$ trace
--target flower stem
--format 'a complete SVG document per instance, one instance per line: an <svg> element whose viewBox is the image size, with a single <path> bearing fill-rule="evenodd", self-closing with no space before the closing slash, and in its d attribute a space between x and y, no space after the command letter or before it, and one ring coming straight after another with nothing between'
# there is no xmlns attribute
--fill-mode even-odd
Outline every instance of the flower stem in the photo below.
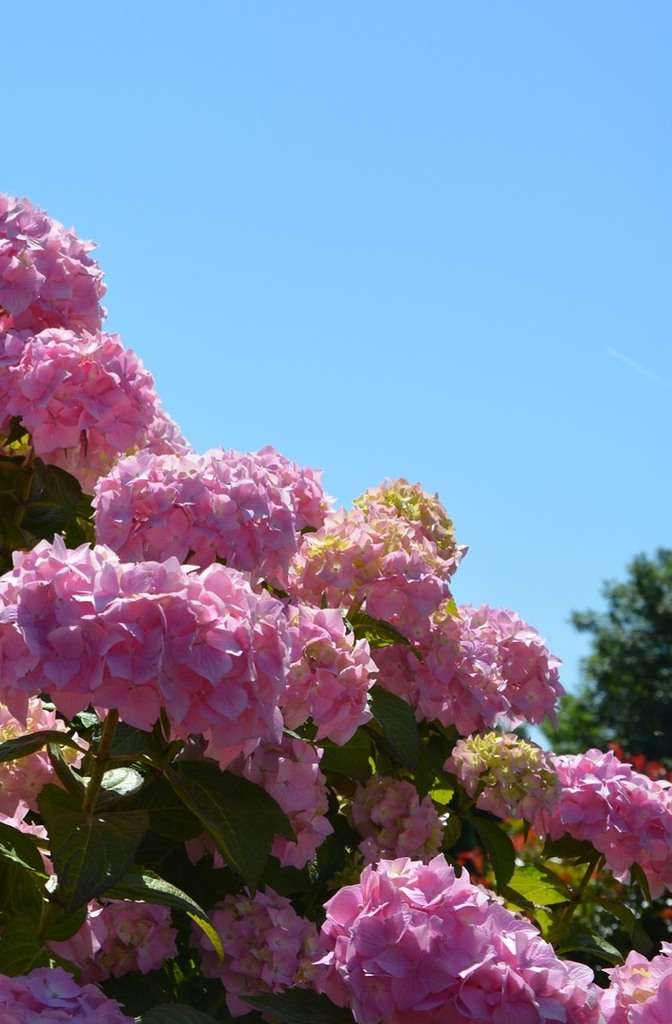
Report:
<svg viewBox="0 0 672 1024"><path fill-rule="evenodd" d="M110 756L111 747L119 716L117 709L111 709L108 714L104 723L100 742L96 756L92 773L86 789L83 805L83 810L89 812L93 810L100 789Z"/></svg>

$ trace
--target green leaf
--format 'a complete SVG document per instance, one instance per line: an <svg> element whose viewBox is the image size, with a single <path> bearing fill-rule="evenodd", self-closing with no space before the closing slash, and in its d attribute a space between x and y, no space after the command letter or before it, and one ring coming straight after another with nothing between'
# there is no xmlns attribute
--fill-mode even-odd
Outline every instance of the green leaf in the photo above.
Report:
<svg viewBox="0 0 672 1024"><path fill-rule="evenodd" d="M77 933L84 923L87 916L87 905L82 905L73 911L67 912L57 903L51 902L44 912L40 928L40 937L42 941L65 941Z"/></svg>
<svg viewBox="0 0 672 1024"><path fill-rule="evenodd" d="M153 733L137 729L122 722L117 725L112 742L111 753L113 758L124 758L135 757L139 758L143 755L154 756L160 756L162 752L162 746L157 736Z"/></svg>
<svg viewBox="0 0 672 1024"><path fill-rule="evenodd" d="M572 924L568 932L563 937L556 948L557 953L561 955L568 953L580 953L614 965L621 965L623 958L622 953L604 938L591 934L582 925Z"/></svg>
<svg viewBox="0 0 672 1024"><path fill-rule="evenodd" d="M557 858L577 864L589 862L594 856L596 851L590 842L578 840L566 833L557 840L547 840L542 851L543 858Z"/></svg>
<svg viewBox="0 0 672 1024"><path fill-rule="evenodd" d="M334 773L346 776L357 781L364 782L371 776L372 770L369 761L372 747L371 738L364 728L359 728L347 743L339 746L328 740L318 741L324 751L320 764L320 770L327 773Z"/></svg>
<svg viewBox="0 0 672 1024"><path fill-rule="evenodd" d="M651 902L652 899L649 885L647 877L642 868L639 864L636 863L631 866L630 871L631 879L633 883L637 884L642 894L647 901Z"/></svg>
<svg viewBox="0 0 672 1024"><path fill-rule="evenodd" d="M429 795L433 801L443 807L448 806L450 803L455 792L454 788L444 787L431 790Z"/></svg>
<svg viewBox="0 0 672 1024"><path fill-rule="evenodd" d="M494 871L498 889L506 888L514 872L515 864L515 851L510 838L496 822L480 817L472 817L470 820L487 852Z"/></svg>
<svg viewBox="0 0 672 1024"><path fill-rule="evenodd" d="M142 1015L140 1024L217 1024L217 1020L209 1015L184 1004L172 1003L167 1003L154 1007Z"/></svg>
<svg viewBox="0 0 672 1024"><path fill-rule="evenodd" d="M147 810L149 817L151 830L164 838L181 841L195 838L203 832L203 827L199 819L186 808L184 803L166 779L158 778L142 788L129 804L127 809Z"/></svg>
<svg viewBox="0 0 672 1024"><path fill-rule="evenodd" d="M36 843L32 836L4 823L0 823L0 858L7 860L27 871L38 875L43 878L47 878L44 865Z"/></svg>
<svg viewBox="0 0 672 1024"><path fill-rule="evenodd" d="M58 880L55 898L67 910L73 910L109 889L124 875L135 858L136 851L150 823L146 811L97 811L91 814L84 812L70 794L53 785L47 785L38 798L40 812L48 832L51 848L51 854Z"/></svg>
<svg viewBox="0 0 672 1024"><path fill-rule="evenodd" d="M3 931L0 940L0 974L11 976L17 976L26 974L37 967L51 967L55 962L64 963L50 951L44 947L35 930L34 922L27 918L13 918Z"/></svg>
<svg viewBox="0 0 672 1024"><path fill-rule="evenodd" d="M165 775L178 796L199 820L213 838L226 861L240 874L250 887L255 888L267 862L274 836L279 835L294 841L296 837L286 816L272 797L260 787L229 772L222 772L213 761L183 762L176 768L167 768Z"/></svg>
<svg viewBox="0 0 672 1024"><path fill-rule="evenodd" d="M462 819L456 814L450 813L444 826L442 845L442 849L446 851L451 849L458 842L461 837L462 831Z"/></svg>
<svg viewBox="0 0 672 1024"><path fill-rule="evenodd" d="M519 895L526 901L539 907L544 907L567 902L572 898L571 894L559 879L553 877L550 872L546 872L532 865L527 865L515 869L507 888L506 896L511 902L515 902L512 896Z"/></svg>
<svg viewBox="0 0 672 1024"><path fill-rule="evenodd" d="M394 757L401 765L412 770L417 766L420 753L420 737L415 715L411 707L402 699L386 690L379 684L371 689L371 709L374 717L382 728L384 736Z"/></svg>
<svg viewBox="0 0 672 1024"><path fill-rule="evenodd" d="M399 644L410 646L410 641L393 626L386 621L373 618L363 611L357 611L348 617L348 621L357 639L366 639L371 648L379 648Z"/></svg>
<svg viewBox="0 0 672 1024"><path fill-rule="evenodd" d="M245 1001L269 1014L281 1024L353 1024L354 1020L349 1010L335 1006L325 997L306 990L294 989L281 994L247 997Z"/></svg>
<svg viewBox="0 0 672 1024"><path fill-rule="evenodd" d="M617 918L623 929L630 939L634 948L639 952L651 957L654 951L654 943L641 924L637 916L623 903L617 900L601 899L599 903L606 911Z"/></svg>
<svg viewBox="0 0 672 1024"><path fill-rule="evenodd" d="M12 761L31 755L41 749L48 744L61 745L77 749L77 745L66 733L56 730L47 730L23 735L6 741L0 745L0 763Z"/></svg>
<svg viewBox="0 0 672 1024"><path fill-rule="evenodd" d="M126 873L123 878L105 893L106 898L120 900L131 900L137 902L144 902L161 905L185 912L207 935L221 959L224 955L219 935L209 921L207 914L193 898L174 885L148 869L141 866L136 866Z"/></svg>
<svg viewBox="0 0 672 1024"><path fill-rule="evenodd" d="M90 497L84 494L78 481L67 472L53 465L47 465L39 459L34 459L32 483L22 524L35 538L51 540L55 534L63 533L69 546L73 547L88 540L94 540L92 524L93 512Z"/></svg>
<svg viewBox="0 0 672 1024"><path fill-rule="evenodd" d="M144 783L144 778L138 771L130 767L116 767L105 772L101 784L101 790L96 802L97 809L103 809L116 802L118 799L138 792Z"/></svg>

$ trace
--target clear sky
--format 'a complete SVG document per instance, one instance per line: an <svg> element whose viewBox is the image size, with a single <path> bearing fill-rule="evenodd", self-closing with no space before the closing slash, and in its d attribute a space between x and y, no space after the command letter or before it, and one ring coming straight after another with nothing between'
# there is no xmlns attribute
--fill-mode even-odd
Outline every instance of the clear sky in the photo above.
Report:
<svg viewBox="0 0 672 1024"><path fill-rule="evenodd" d="M566 664L565 682L574 684L583 641L566 622L571 608L595 605L603 578L618 576L634 553L671 543L670 516L672 113L672 7L666 2L422 2L166 2L33 2L3 18L1 188L27 196L98 243L107 273L109 320L154 372L166 405L198 449L221 445L249 450L269 442L299 461L323 467L328 490L344 503L388 475L402 475L439 491L471 551L455 581L457 599L513 607L541 629Z"/></svg>

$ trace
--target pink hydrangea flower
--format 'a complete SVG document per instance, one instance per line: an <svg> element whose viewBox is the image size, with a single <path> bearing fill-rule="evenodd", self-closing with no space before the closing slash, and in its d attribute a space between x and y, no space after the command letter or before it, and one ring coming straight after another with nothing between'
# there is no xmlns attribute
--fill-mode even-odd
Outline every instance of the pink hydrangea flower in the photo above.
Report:
<svg viewBox="0 0 672 1024"><path fill-rule="evenodd" d="M45 748L19 760L0 762L0 813L13 817L23 810L24 815L29 809L37 812L37 796L46 783L57 781ZM66 726L57 718L55 710L49 710L39 698L34 698L29 701L25 724L17 720L4 705L0 705L0 744L27 733L58 730L63 731Z"/></svg>
<svg viewBox="0 0 672 1024"><path fill-rule="evenodd" d="M328 809L328 799L325 780L319 768L322 751L301 740L285 735L279 743L261 743L250 756L238 758L228 769L263 787L276 801L287 816L297 837L296 842L275 836L271 852L283 865L301 869L312 859L317 849L333 829L325 816ZM212 856L214 868L225 867L224 859L210 836L205 833L186 843L187 853L194 864L206 855Z"/></svg>
<svg viewBox="0 0 672 1024"><path fill-rule="evenodd" d="M445 563L445 573L452 575L467 551L466 546L457 545L454 526L437 494L431 495L424 491L419 483L411 484L403 479L391 479L374 488L368 490L353 502L363 510L370 521L390 514L413 525L426 540L435 547L437 553Z"/></svg>
<svg viewBox="0 0 672 1024"><path fill-rule="evenodd" d="M491 732L484 735L477 735L458 741L444 767L447 771L455 773L468 794L477 800L477 807L500 817L521 817L529 821L543 806L550 807L556 796L557 780L550 755L535 744L522 740L516 735Z"/></svg>
<svg viewBox="0 0 672 1024"><path fill-rule="evenodd" d="M437 719L445 725L454 725L462 735L490 729L502 719L512 726L524 721L536 723L553 714L558 697L562 693L557 670L558 660L550 655L538 633L512 613L461 605L456 614L450 604L444 604L432 617L429 637L414 648L394 646L374 651L374 657L379 669L381 684L414 706L419 719Z"/></svg>
<svg viewBox="0 0 672 1024"><path fill-rule="evenodd" d="M17 718L24 718L27 698L47 689L59 710L68 718L91 703L100 708L117 708L125 722L149 730L165 706L177 738L201 733L209 742L208 753L223 765L261 739L279 739L283 720L277 706L285 686L289 649L283 604L266 594L256 594L243 574L217 564L200 573L173 560L123 565L109 548L83 546L70 552L58 537L53 544L41 542L31 552L15 555L15 569L0 579L0 694Z"/></svg>
<svg viewBox="0 0 672 1024"><path fill-rule="evenodd" d="M554 756L552 762L558 778L557 796L550 808L541 807L532 824L539 834L547 834L556 839L567 833L581 840L587 840L604 855L607 864L618 881L629 882L631 865L638 863L646 875L653 896L658 896L667 888L672 888L672 789L669 782L653 780L635 771L630 764L620 762L612 752L604 753L591 748L586 754Z"/></svg>
<svg viewBox="0 0 672 1024"><path fill-rule="evenodd" d="M591 969L559 958L527 919L513 914L491 898L485 889L471 884L465 871L457 875L441 855L427 864L406 859L380 862L377 868L366 867L358 884L341 889L326 905L326 919L321 931L322 955L317 965L316 987L338 1005L350 1006L357 1024L487 1024L597 1024L600 1017Z"/></svg>
<svg viewBox="0 0 672 1024"><path fill-rule="evenodd" d="M6 1024L62 1024L133 1024L132 1019L123 1014L117 1001L108 998L96 987L89 984L81 986L62 968L38 968L27 975L16 977L0 976L0 1019Z"/></svg>
<svg viewBox="0 0 672 1024"><path fill-rule="evenodd" d="M323 752L302 740L285 735L279 744L262 743L248 758L240 759L231 766L232 771L263 787L277 802L288 817L297 838L296 843L276 835L271 852L284 865L301 869L311 860L317 849L333 829L325 816L328 809L328 798L325 779L318 767Z"/></svg>
<svg viewBox="0 0 672 1024"><path fill-rule="evenodd" d="M75 234L34 206L27 200L0 193L0 329L28 330L33 333L52 327L94 331L99 330L104 314L100 301L105 292L102 272L90 255L95 245L77 238Z"/></svg>
<svg viewBox="0 0 672 1024"><path fill-rule="evenodd" d="M430 624L429 617L450 594L445 564L438 554L434 544L430 543L416 526L390 512L369 520L363 510L357 507L348 512L342 510L328 516L322 529L306 536L290 573L290 593L295 600L317 606L344 607L363 607L370 616L388 621L410 638L419 639L427 636Z"/></svg>
<svg viewBox="0 0 672 1024"><path fill-rule="evenodd" d="M224 951L224 961L219 959L203 932L194 933L195 944L200 948L202 972L206 977L220 979L226 990L226 1000L229 1011L234 1017L249 1013L252 1008L245 1000L246 996L283 992L287 988L303 987L311 972L310 960L314 954L316 933L314 924L297 916L289 900L267 888L251 897L247 895L228 895L218 904L210 918L220 937Z"/></svg>
<svg viewBox="0 0 672 1024"><path fill-rule="evenodd" d="M49 942L49 947L54 953L80 968L81 983L99 983L111 977L119 977L134 971L146 974L163 966L165 961L177 955L176 942L177 931L171 926L171 916L168 908L148 903L117 901L100 904L94 902L88 906L86 921L77 933L67 940Z"/></svg>
<svg viewBox="0 0 672 1024"><path fill-rule="evenodd" d="M436 856L442 846L443 826L430 796L420 798L414 785L404 780L373 775L363 787L359 784L350 807L350 817L355 828L363 838L359 848L367 863L375 863L382 858L411 857L426 861Z"/></svg>
<svg viewBox="0 0 672 1024"><path fill-rule="evenodd" d="M271 449L264 449L259 453L242 454L234 451L213 451L204 455L160 456L144 451L121 461L108 476L98 483L95 500L98 537L126 559L152 559L171 555L204 567L218 560L252 574L255 580L266 579L278 586L286 587L289 562L297 551L306 514L303 484L307 473L289 463ZM271 452L284 472L277 476ZM307 513L317 514L309 503ZM308 480L318 486L311 476Z"/></svg>
<svg viewBox="0 0 672 1024"><path fill-rule="evenodd" d="M140 443L155 414L157 402L152 378L133 351L123 349L118 336L105 334L76 334L64 329L49 329L25 339L19 354L16 339L4 338L4 350L20 357L6 369L6 414L19 417L31 435L34 452L45 461L60 466L77 477L85 488L90 489L97 477L106 472L120 454Z"/></svg>
<svg viewBox="0 0 672 1024"><path fill-rule="evenodd" d="M668 1024L672 1019L672 943L662 943L662 953L650 960L632 950L622 966L605 970L610 977L609 988L601 992L601 1008L606 1024Z"/></svg>
<svg viewBox="0 0 672 1024"><path fill-rule="evenodd" d="M291 661L286 692L282 699L283 711L288 728L295 728L311 717L317 726L317 739L328 738L339 745L348 742L358 727L372 718L368 705L368 692L375 681L376 669L367 640L357 640L347 633L341 613L335 609L321 609L303 605L289 610Z"/></svg>
<svg viewBox="0 0 672 1024"><path fill-rule="evenodd" d="M157 400L155 415L144 434L141 443L141 448L149 451L156 455L182 455L193 454L193 449L189 442L185 439L179 426L162 408L161 403Z"/></svg>

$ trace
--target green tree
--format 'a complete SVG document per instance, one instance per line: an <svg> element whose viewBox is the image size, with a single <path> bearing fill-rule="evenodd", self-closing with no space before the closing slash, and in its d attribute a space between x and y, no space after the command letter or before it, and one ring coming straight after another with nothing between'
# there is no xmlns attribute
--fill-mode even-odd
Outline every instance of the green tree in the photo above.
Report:
<svg viewBox="0 0 672 1024"><path fill-rule="evenodd" d="M582 664L583 684L578 694L565 697L562 702L557 727L546 730L554 747L558 752L574 752L592 745L604 748L609 741L618 741L629 752L672 763L672 549L659 549L653 559L641 554L631 562L625 582L607 582L602 590L607 604L604 612L589 611L572 613L572 622L578 630L592 635L591 652Z"/></svg>

